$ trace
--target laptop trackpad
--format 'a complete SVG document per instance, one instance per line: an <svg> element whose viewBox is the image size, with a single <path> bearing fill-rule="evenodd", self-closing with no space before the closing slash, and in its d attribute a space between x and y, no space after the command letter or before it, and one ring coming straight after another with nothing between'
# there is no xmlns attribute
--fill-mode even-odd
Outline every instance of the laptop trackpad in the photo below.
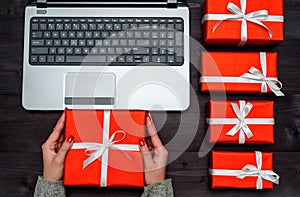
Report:
<svg viewBox="0 0 300 197"><path fill-rule="evenodd" d="M115 85L116 81L114 73L67 73L65 76L65 93L64 102L65 106L71 109L82 108L93 108L96 106L101 109L101 105L104 109L110 106L114 105L115 97Z"/></svg>

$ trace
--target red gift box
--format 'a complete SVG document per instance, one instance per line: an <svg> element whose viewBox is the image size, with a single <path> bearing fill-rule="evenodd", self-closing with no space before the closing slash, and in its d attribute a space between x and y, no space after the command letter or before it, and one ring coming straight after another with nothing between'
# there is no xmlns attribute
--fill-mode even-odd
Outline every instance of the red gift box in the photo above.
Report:
<svg viewBox="0 0 300 197"><path fill-rule="evenodd" d="M68 136L72 135L74 138L73 146L66 156L64 172L64 185L97 186L117 186L144 187L144 171L142 155L139 150L138 142L145 137L145 125L146 111L112 111L106 110L102 111L84 110L66 110L66 116L65 135Z"/></svg>
<svg viewBox="0 0 300 197"><path fill-rule="evenodd" d="M237 45L241 46L245 44L248 45L267 45L279 43L284 40L283 28L284 30L283 4L283 0L273 0L270 4L270 0L206 0L204 4L204 15L202 20L203 26L203 39L205 44L212 45Z"/></svg>
<svg viewBox="0 0 300 197"><path fill-rule="evenodd" d="M273 157L272 153L250 152L232 152L212 151L211 160L211 168L209 169L209 173L211 176L211 188L214 189L236 188L255 189L273 189L273 183L279 184L279 177L273 170Z"/></svg>
<svg viewBox="0 0 300 197"><path fill-rule="evenodd" d="M201 84L201 91L217 91L221 92L224 91L234 93L259 93L272 92L278 96L285 96L280 90L282 86L281 82L277 80L277 53L275 52L211 52L202 52L202 59L201 72L202 76L200 80Z"/></svg>
<svg viewBox="0 0 300 197"><path fill-rule="evenodd" d="M210 100L208 103L208 108L207 123L208 125L209 139L211 143L219 143L262 144L274 144L274 101L216 101Z"/></svg>

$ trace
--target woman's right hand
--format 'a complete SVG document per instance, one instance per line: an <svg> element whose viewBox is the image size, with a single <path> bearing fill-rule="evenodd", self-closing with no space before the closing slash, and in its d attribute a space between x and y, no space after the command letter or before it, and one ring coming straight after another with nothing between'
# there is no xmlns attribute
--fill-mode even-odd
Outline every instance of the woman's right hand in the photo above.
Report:
<svg viewBox="0 0 300 197"><path fill-rule="evenodd" d="M150 136L150 141L147 146L144 140L143 142L142 139L139 143L141 152L142 152L144 163L145 177L145 181L146 185L148 185L156 183L165 180L166 170L167 161L168 157L168 152L163 145L159 137L156 129L152 120L152 117L150 113L148 113L146 122L147 126L147 131Z"/></svg>
<svg viewBox="0 0 300 197"><path fill-rule="evenodd" d="M69 150L72 146L73 142L73 136L70 136L66 139L64 139L63 128L64 130L65 120L65 111L61 116L51 134L44 144L42 145L43 157L43 165L44 169L43 176L45 180L52 181L58 181L62 179L63 175L64 163L66 155Z"/></svg>

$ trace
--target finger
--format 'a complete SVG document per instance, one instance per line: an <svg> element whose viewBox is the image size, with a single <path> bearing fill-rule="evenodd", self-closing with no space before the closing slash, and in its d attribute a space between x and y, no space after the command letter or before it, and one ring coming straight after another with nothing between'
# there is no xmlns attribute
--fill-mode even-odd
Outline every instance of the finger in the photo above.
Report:
<svg viewBox="0 0 300 197"><path fill-rule="evenodd" d="M65 113L64 111L57 122L56 126L54 127L53 131L50 135L47 141L56 141L60 138L64 127L65 121Z"/></svg>
<svg viewBox="0 0 300 197"><path fill-rule="evenodd" d="M156 129L151 117L151 115L152 114L148 113L147 120L147 130L150 136L151 140L152 143L154 148L158 148L163 147L163 145L159 137Z"/></svg>
<svg viewBox="0 0 300 197"><path fill-rule="evenodd" d="M152 165L153 164L153 160L152 157L151 152L150 152L148 147L143 140L140 140L139 143L139 147L141 151L143 158L144 164L146 168Z"/></svg>
<svg viewBox="0 0 300 197"><path fill-rule="evenodd" d="M56 158L58 163L63 163L65 159L66 155L72 146L73 142L73 138L74 140L73 136L69 136L67 140L64 141L62 145L58 151Z"/></svg>

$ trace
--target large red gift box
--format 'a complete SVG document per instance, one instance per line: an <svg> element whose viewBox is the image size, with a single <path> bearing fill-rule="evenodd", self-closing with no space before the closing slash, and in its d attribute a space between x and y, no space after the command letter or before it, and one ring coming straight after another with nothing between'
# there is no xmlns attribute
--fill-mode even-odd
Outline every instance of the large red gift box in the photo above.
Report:
<svg viewBox="0 0 300 197"><path fill-rule="evenodd" d="M144 187L144 168L142 156L139 150L138 144L141 139L144 140L145 134L145 125L146 111L112 111L106 110L102 111L84 110L66 110L65 137L72 135L74 138L74 142L66 157L64 172L64 185L98 186Z"/></svg>
<svg viewBox="0 0 300 197"><path fill-rule="evenodd" d="M272 3L268 0L206 0L203 7L204 16L202 20L203 26L203 39L205 44L212 45L237 45L241 46L245 44L248 45L267 45L279 43L284 40L284 33L283 0L272 0ZM243 8L246 11L243 13Z"/></svg>
<svg viewBox="0 0 300 197"><path fill-rule="evenodd" d="M245 144L274 144L274 101L221 101L211 100L208 102L207 125L208 123L209 141L212 143L231 143L238 144L236 143Z"/></svg>
<svg viewBox="0 0 300 197"><path fill-rule="evenodd" d="M262 153L257 151L255 152L234 152L216 151L212 151L211 158L211 169L210 167L209 172L211 179L211 188L214 189L239 188L252 189L273 189L273 183L279 184L279 177L273 170L273 154L264 152Z"/></svg>
<svg viewBox="0 0 300 197"><path fill-rule="evenodd" d="M272 92L278 96L285 96L280 90L282 86L281 82L277 79L277 52L202 52L201 76L200 80L201 84L201 91L219 92L240 93L257 93Z"/></svg>

